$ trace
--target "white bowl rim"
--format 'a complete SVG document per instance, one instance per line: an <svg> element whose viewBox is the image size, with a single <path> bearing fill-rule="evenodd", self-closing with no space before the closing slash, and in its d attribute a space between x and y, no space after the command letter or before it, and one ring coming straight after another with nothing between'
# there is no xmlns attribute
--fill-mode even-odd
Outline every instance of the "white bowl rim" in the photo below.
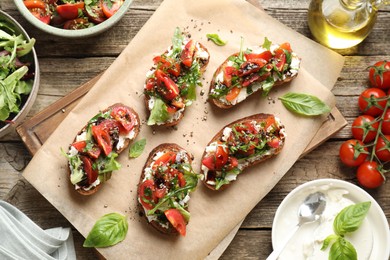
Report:
<svg viewBox="0 0 390 260"><path fill-rule="evenodd" d="M101 23L89 28L76 30L70 30L58 28L51 25L46 24L42 22L33 15L31 13L24 4L22 0L14 0L15 3L21 14L33 25L37 28L50 34L66 38L80 38L92 36L102 33L117 23L125 14L133 1L134 0L125 0L122 5L115 14L104 22Z"/></svg>

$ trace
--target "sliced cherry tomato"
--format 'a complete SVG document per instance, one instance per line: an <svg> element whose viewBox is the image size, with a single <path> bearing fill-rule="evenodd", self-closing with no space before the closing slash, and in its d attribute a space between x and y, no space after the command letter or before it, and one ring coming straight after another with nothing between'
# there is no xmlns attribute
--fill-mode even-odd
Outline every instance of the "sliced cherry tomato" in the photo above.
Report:
<svg viewBox="0 0 390 260"><path fill-rule="evenodd" d="M253 83L257 81L261 81L262 76L261 76L258 74L254 73L245 78L242 84L243 87L247 87ZM268 78L268 75L267 76Z"/></svg>
<svg viewBox="0 0 390 260"><path fill-rule="evenodd" d="M272 54L270 51L265 51L263 52L258 54L256 53L252 53L244 54L245 57L247 61L258 61L259 59L264 60L267 62L271 59L273 55Z"/></svg>
<svg viewBox="0 0 390 260"><path fill-rule="evenodd" d="M50 25L52 25L58 27L63 27L65 22L68 20L60 16L56 13L55 13L51 15Z"/></svg>
<svg viewBox="0 0 390 260"><path fill-rule="evenodd" d="M358 100L358 104L360 109L363 113L363 114L370 115L375 117L382 114L383 111L385 107L387 101L385 99L386 95L384 91L378 88L368 88L361 93ZM380 99L382 100L377 100Z"/></svg>
<svg viewBox="0 0 390 260"><path fill-rule="evenodd" d="M368 154L368 150L360 140L351 139L346 141L340 146L339 153L340 158L343 163L348 166L353 167L361 165L366 159Z"/></svg>
<svg viewBox="0 0 390 260"><path fill-rule="evenodd" d="M165 74L165 73L158 69L155 74L156 75L158 88L157 89L162 96L167 100L170 101L177 97L179 94L179 89L175 82Z"/></svg>
<svg viewBox="0 0 390 260"><path fill-rule="evenodd" d="M112 109L111 114L112 117L121 124L126 131L126 132L130 132L134 127L136 120L134 115L133 114L127 107L123 106L117 106Z"/></svg>
<svg viewBox="0 0 390 260"><path fill-rule="evenodd" d="M239 77L243 77L259 71L266 63L267 62L263 59L258 59L254 61L256 62L249 61L245 61L240 67L238 74Z"/></svg>
<svg viewBox="0 0 390 260"><path fill-rule="evenodd" d="M368 143L374 140L379 126L379 122L373 117L369 115L362 115L358 117L357 117L352 124L352 134L354 138L363 141L364 143Z"/></svg>
<svg viewBox="0 0 390 260"><path fill-rule="evenodd" d="M267 130L270 126L274 126L276 124L275 117L273 116L269 116L265 121L265 128L263 129Z"/></svg>
<svg viewBox="0 0 390 260"><path fill-rule="evenodd" d="M180 74L180 64L175 62L174 60L168 57L156 56L153 60L156 65L157 65L157 69L160 69L167 72L172 75L176 76L177 78Z"/></svg>
<svg viewBox="0 0 390 260"><path fill-rule="evenodd" d="M290 47L290 43L286 42L284 43L282 43L279 47L282 49L286 50L290 52L292 52L291 45Z"/></svg>
<svg viewBox="0 0 390 260"><path fill-rule="evenodd" d="M84 2L79 2L72 4L73 3L68 3L60 5L59 4L56 8L57 13L62 17L69 20L76 19L79 15L79 10L83 10L85 5Z"/></svg>
<svg viewBox="0 0 390 260"><path fill-rule="evenodd" d="M120 8L122 5L124 1L125 0L103 0L101 1L102 9L106 17L109 18L115 14Z"/></svg>
<svg viewBox="0 0 390 260"><path fill-rule="evenodd" d="M158 201L158 199L160 199L164 197L166 193L166 187L162 187L164 188L155 188L153 195L156 200Z"/></svg>
<svg viewBox="0 0 390 260"><path fill-rule="evenodd" d="M237 87L232 87L234 88L230 89L228 93L225 98L226 98L227 101L230 102L234 100L239 94L241 90L241 89Z"/></svg>
<svg viewBox="0 0 390 260"><path fill-rule="evenodd" d="M389 109L385 111L384 117L382 123L381 129L383 134L388 135L390 135L390 109Z"/></svg>
<svg viewBox="0 0 390 260"><path fill-rule="evenodd" d="M86 14L87 15L89 20L94 23L97 24L104 22L107 19L102 9L102 5L100 3L96 3L92 2L90 5L86 5L84 9Z"/></svg>
<svg viewBox="0 0 390 260"><path fill-rule="evenodd" d="M51 20L50 15L45 9L37 8L33 8L28 10L31 12L32 16L33 15L38 19L44 23L47 24L49 24Z"/></svg>
<svg viewBox="0 0 390 260"><path fill-rule="evenodd" d="M98 172L94 170L92 166L92 160L85 156L81 156L81 157L83 164L83 168L87 176L88 184L90 185L96 181L98 177Z"/></svg>
<svg viewBox="0 0 390 260"><path fill-rule="evenodd" d="M111 153L112 149L111 138L108 131L101 125L96 125L98 126L92 126L92 134L97 142L99 146L103 151L106 156Z"/></svg>
<svg viewBox="0 0 390 260"><path fill-rule="evenodd" d="M215 155L215 166L216 170L218 170L222 169L222 167L226 165L228 161L229 153L228 155L227 147L220 144L217 147Z"/></svg>
<svg viewBox="0 0 390 260"><path fill-rule="evenodd" d="M156 79L154 78L148 78L145 85L145 89L149 91L152 91L156 85Z"/></svg>
<svg viewBox="0 0 390 260"><path fill-rule="evenodd" d="M83 152L83 151L86 146L86 141L79 141L72 144L72 145L77 151L82 152Z"/></svg>
<svg viewBox="0 0 390 260"><path fill-rule="evenodd" d="M231 86L232 76L237 75L238 72L236 68L229 66L227 66L223 68L224 81L223 82L225 86L229 87Z"/></svg>
<svg viewBox="0 0 390 260"><path fill-rule="evenodd" d="M176 153L171 151L168 151L155 160L154 165L154 166L158 167L157 166L165 165L169 163L175 163L176 159Z"/></svg>
<svg viewBox="0 0 390 260"><path fill-rule="evenodd" d="M101 154L101 150L97 145L93 145L91 149L90 147L90 149L86 151L88 155L92 158L97 159L100 155Z"/></svg>
<svg viewBox="0 0 390 260"><path fill-rule="evenodd" d="M178 209L169 209L165 211L164 212L164 213L168 220L171 224L178 232L181 236L185 236L186 234L186 223L184 218Z"/></svg>
<svg viewBox="0 0 390 260"><path fill-rule="evenodd" d="M368 188L376 188L382 185L384 181L384 177L381 173L378 167L378 164L374 161L367 161L362 164L359 167L357 171L357 177L358 181L363 187Z"/></svg>
<svg viewBox="0 0 390 260"><path fill-rule="evenodd" d="M383 61L379 61L374 64L374 65L369 67L369 77L371 84L371 86L376 87L382 89L386 89L390 88L390 62L385 60Z"/></svg>
<svg viewBox="0 0 390 260"><path fill-rule="evenodd" d="M148 210L150 210L154 207L153 204L154 200L153 195L155 191L155 185L153 180L149 179L141 183L141 184L139 187L138 194L140 203Z"/></svg>
<svg viewBox="0 0 390 260"><path fill-rule="evenodd" d="M45 2L44 2L40 0L27 0L23 1L23 2L28 9L38 8L42 9L46 9L46 5Z"/></svg>
<svg viewBox="0 0 390 260"><path fill-rule="evenodd" d="M90 24L87 19L83 18L77 18L75 19L66 21L64 24L63 28L65 29L74 30L89 28Z"/></svg>
<svg viewBox="0 0 390 260"><path fill-rule="evenodd" d="M187 44L185 46L181 54L181 58L182 64L186 66L187 67L191 67L192 65L194 53L195 52L196 42L193 40L189 40Z"/></svg>
<svg viewBox="0 0 390 260"><path fill-rule="evenodd" d="M276 148L275 149L279 147L280 145L280 139L275 137L276 138L274 138L270 141L267 142L268 146L272 148Z"/></svg>
<svg viewBox="0 0 390 260"><path fill-rule="evenodd" d="M283 49L280 48L275 50L275 65L278 70L282 72L284 68L284 66L286 62L286 55Z"/></svg>
<svg viewBox="0 0 390 260"><path fill-rule="evenodd" d="M237 167L238 165L238 159L232 156L229 156L228 161L228 163L227 163L229 167L228 166L228 170L231 170Z"/></svg>
<svg viewBox="0 0 390 260"><path fill-rule="evenodd" d="M208 156L204 158L203 157L202 164L205 166L209 169L211 170L215 170L215 156L211 155L209 156Z"/></svg>
<svg viewBox="0 0 390 260"><path fill-rule="evenodd" d="M381 162L386 162L390 161L390 135L386 135L383 137L381 136L379 137L375 146L375 153L379 160L383 161Z"/></svg>

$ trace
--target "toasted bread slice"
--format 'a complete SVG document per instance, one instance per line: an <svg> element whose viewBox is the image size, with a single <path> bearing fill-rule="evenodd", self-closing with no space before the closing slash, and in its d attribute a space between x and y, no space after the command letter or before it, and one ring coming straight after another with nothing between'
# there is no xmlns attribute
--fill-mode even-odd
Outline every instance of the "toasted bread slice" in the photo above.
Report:
<svg viewBox="0 0 390 260"><path fill-rule="evenodd" d="M240 53L231 54L217 69L214 74L210 86L208 100L218 107L225 109L230 108L245 100L249 96L259 91L263 91L263 95L267 95L271 88L283 85L289 82L297 76L300 65L300 59L291 49L287 43L280 45L271 45L270 50L257 46L246 50Z"/></svg>
<svg viewBox="0 0 390 260"><path fill-rule="evenodd" d="M284 145L285 139L284 127L278 118L273 115L267 114L257 114L234 121L222 128L212 139L208 144L202 156L201 165L201 172L204 176L203 181L206 186L213 190L223 190L229 186L245 168L258 164L280 153Z"/></svg>
<svg viewBox="0 0 390 260"><path fill-rule="evenodd" d="M191 167L193 156L177 144L169 143L165 143L158 146L151 151L145 164L141 175L138 187L138 195L139 209L143 214L150 225L162 233L170 235L185 235L185 230L189 220L188 203L190 198L189 193L195 190L197 184L198 176L193 172ZM174 222L181 223L181 227L174 227L172 223L166 218L165 211L172 210L178 210L179 216ZM173 196L168 195L175 193Z"/></svg>
<svg viewBox="0 0 390 260"><path fill-rule="evenodd" d="M138 114L131 108L120 103L116 103L102 111L90 120L77 135L72 143L66 156L69 158L68 166L69 174L71 181L77 192L83 195L93 195L111 176L112 171L106 169L109 167L117 168L121 166L116 162L115 157L125 150L132 140L136 138L140 130L140 120Z"/></svg>
<svg viewBox="0 0 390 260"><path fill-rule="evenodd" d="M147 125L170 126L177 125L183 117L185 110L195 98L196 92L196 88L200 83L201 77L209 62L210 55L206 47L200 43L188 38L182 40L181 49L180 53L172 46L161 55L157 56L153 59L154 63L153 67L148 72L144 87L145 105L150 114Z"/></svg>

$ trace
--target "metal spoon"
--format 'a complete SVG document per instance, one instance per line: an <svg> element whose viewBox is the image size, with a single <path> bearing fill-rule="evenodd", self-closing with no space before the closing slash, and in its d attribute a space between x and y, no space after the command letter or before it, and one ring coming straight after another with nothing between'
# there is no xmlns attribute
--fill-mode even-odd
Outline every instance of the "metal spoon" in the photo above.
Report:
<svg viewBox="0 0 390 260"><path fill-rule="evenodd" d="M290 232L284 239L283 243L270 254L267 260L276 260L295 233L299 228L301 226L304 224L316 221L319 219L325 208L326 204L325 195L320 192L316 192L308 195L300 206L298 211L299 221L297 225Z"/></svg>

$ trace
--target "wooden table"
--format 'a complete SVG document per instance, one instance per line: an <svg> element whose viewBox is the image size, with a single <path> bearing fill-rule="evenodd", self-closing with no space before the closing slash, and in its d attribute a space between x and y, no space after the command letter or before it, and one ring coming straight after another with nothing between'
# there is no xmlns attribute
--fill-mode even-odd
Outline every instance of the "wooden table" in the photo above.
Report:
<svg viewBox="0 0 390 260"><path fill-rule="evenodd" d="M320 178L332 178L341 179L356 183L355 170L341 165L338 155L338 150L341 143L351 137L350 125L354 118L359 115L357 104L357 97L368 84L366 67L381 59L390 60L390 9L379 12L378 21L371 35L360 46L338 52L346 56L345 65L333 90L337 100L337 106L350 124L335 135L325 143L298 161L274 188L252 211L247 217L233 241L223 255L221 259L265 259L272 249L271 242L271 227L275 211L283 199L292 189L305 182ZM37 30L21 17L12 0L1 0L0 8L14 17L22 24L29 34L37 39L36 50L39 57L41 72L41 84L37 99L28 117L35 114L105 70L114 60L158 7L162 0L135 0L125 17L111 30L95 38L76 40L58 38ZM26 181L21 176L23 170L30 160L31 156L18 135L14 133L0 139L0 199L9 201L20 209L39 225L44 228L59 226L70 226L69 222ZM292 0L259 0L268 14L307 37L311 37L306 18L309 0L298 1ZM369 192L378 202L384 211L388 220L390 220L390 183L385 183L381 188ZM96 259L97 257L93 250L82 248L84 238L73 228L78 259Z"/></svg>

